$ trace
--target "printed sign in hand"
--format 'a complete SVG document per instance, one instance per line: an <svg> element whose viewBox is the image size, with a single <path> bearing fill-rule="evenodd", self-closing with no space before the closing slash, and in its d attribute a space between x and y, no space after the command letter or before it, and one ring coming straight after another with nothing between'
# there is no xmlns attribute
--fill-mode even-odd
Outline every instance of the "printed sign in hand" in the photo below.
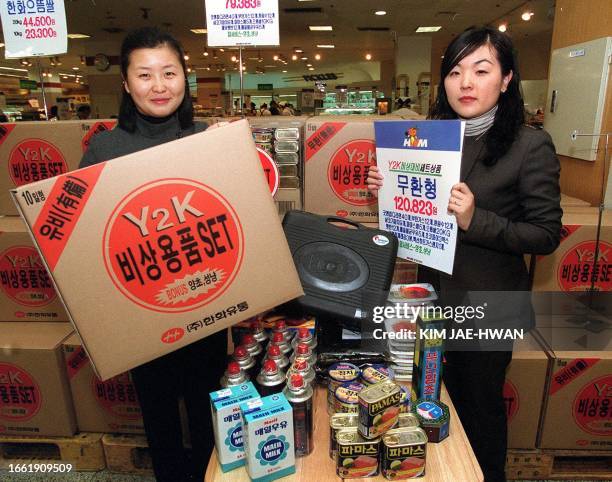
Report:
<svg viewBox="0 0 612 482"><path fill-rule="evenodd" d="M47 56L67 53L67 30L64 0L0 0L0 13L4 35L5 51L5 58L19 58L39 56Z"/></svg>
<svg viewBox="0 0 612 482"><path fill-rule="evenodd" d="M280 178L278 168L275 162L269 154L263 150L257 147L257 149L259 156L266 178L272 196L274 196L278 190Z"/></svg>
<svg viewBox="0 0 612 482"><path fill-rule="evenodd" d="M381 228L393 232L399 239L398 256L447 273L452 274L457 233L456 218L447 212L451 187L459 181L464 124L460 121L375 121L377 163L384 180L383 186L379 192L379 223Z"/></svg>

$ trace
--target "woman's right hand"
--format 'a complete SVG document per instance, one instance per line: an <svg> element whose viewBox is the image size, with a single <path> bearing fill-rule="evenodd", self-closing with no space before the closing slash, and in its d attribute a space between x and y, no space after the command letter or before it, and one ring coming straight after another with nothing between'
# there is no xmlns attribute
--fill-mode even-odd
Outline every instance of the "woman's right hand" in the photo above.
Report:
<svg viewBox="0 0 612 482"><path fill-rule="evenodd" d="M380 172L377 166L370 166L368 172L368 176L366 180L367 189L376 197L378 197L378 191L383 185L383 177Z"/></svg>

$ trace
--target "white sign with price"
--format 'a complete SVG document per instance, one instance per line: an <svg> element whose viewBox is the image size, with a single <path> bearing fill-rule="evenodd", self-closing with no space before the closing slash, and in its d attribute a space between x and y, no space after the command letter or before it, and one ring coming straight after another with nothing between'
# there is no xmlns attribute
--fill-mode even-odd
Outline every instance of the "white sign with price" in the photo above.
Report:
<svg viewBox="0 0 612 482"><path fill-rule="evenodd" d="M0 14L3 29L5 46L5 58L18 58L64 54L67 50L67 30L64 0L0 0Z"/></svg>
<svg viewBox="0 0 612 482"><path fill-rule="evenodd" d="M208 35L208 46L254 46L279 45L279 29L278 0L205 0L206 20Z"/></svg>

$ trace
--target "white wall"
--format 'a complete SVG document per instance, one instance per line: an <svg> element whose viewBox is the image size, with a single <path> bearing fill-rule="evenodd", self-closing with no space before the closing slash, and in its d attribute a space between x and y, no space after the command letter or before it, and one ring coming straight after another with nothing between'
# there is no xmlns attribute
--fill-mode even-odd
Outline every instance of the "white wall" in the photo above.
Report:
<svg viewBox="0 0 612 482"><path fill-rule="evenodd" d="M421 36L398 36L398 45L396 57L396 76L406 74L409 76L409 94L412 100L416 101L417 91L416 83L421 72L431 72L431 37Z"/></svg>

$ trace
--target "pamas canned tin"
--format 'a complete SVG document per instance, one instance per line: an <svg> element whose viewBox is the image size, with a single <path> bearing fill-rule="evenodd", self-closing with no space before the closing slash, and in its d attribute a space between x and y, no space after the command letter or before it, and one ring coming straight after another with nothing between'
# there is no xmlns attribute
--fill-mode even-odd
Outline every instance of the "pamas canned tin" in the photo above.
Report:
<svg viewBox="0 0 612 482"><path fill-rule="evenodd" d="M393 382L388 380L366 388L359 393L359 431L362 436L368 439L376 438L396 425L400 409L401 391L399 386Z"/></svg>
<svg viewBox="0 0 612 482"><path fill-rule="evenodd" d="M414 413L400 413L398 419L398 428L418 428L420 427L418 419Z"/></svg>
<svg viewBox="0 0 612 482"><path fill-rule="evenodd" d="M432 400L418 399L414 405L415 413L418 419L420 425L427 435L429 442L436 443L441 441L449 436L450 415L448 406L438 400Z"/></svg>
<svg viewBox="0 0 612 482"><path fill-rule="evenodd" d="M356 430L358 425L358 415L350 413L335 413L330 418L330 445L329 452L330 458L335 460L337 449L337 432L344 429L352 429Z"/></svg>
<svg viewBox="0 0 612 482"><path fill-rule="evenodd" d="M372 440L368 440L362 437L356 429L344 429L337 432L337 438L336 471L339 477L344 478L357 478L372 477L378 475L379 467L380 438Z"/></svg>
<svg viewBox="0 0 612 482"><path fill-rule="evenodd" d="M369 365L362 366L362 371L361 378L363 383L367 386L371 386L386 380L393 380L394 376L393 371L385 365L377 364Z"/></svg>
<svg viewBox="0 0 612 482"><path fill-rule="evenodd" d="M335 393L334 408L337 413L352 413L357 414L359 410L359 393L366 387L362 383L356 382L349 382L341 385L337 388Z"/></svg>
<svg viewBox="0 0 612 482"><path fill-rule="evenodd" d="M397 428L389 431L382 437L381 454L381 471L383 476L390 480L400 480L418 477L425 475L427 437L424 431L418 428Z"/></svg>
<svg viewBox="0 0 612 482"><path fill-rule="evenodd" d="M329 382L328 385L328 405L333 411L335 396L335 392L338 387L344 383L357 381L360 375L360 369L355 365L348 363L341 362L332 365L328 371Z"/></svg>

